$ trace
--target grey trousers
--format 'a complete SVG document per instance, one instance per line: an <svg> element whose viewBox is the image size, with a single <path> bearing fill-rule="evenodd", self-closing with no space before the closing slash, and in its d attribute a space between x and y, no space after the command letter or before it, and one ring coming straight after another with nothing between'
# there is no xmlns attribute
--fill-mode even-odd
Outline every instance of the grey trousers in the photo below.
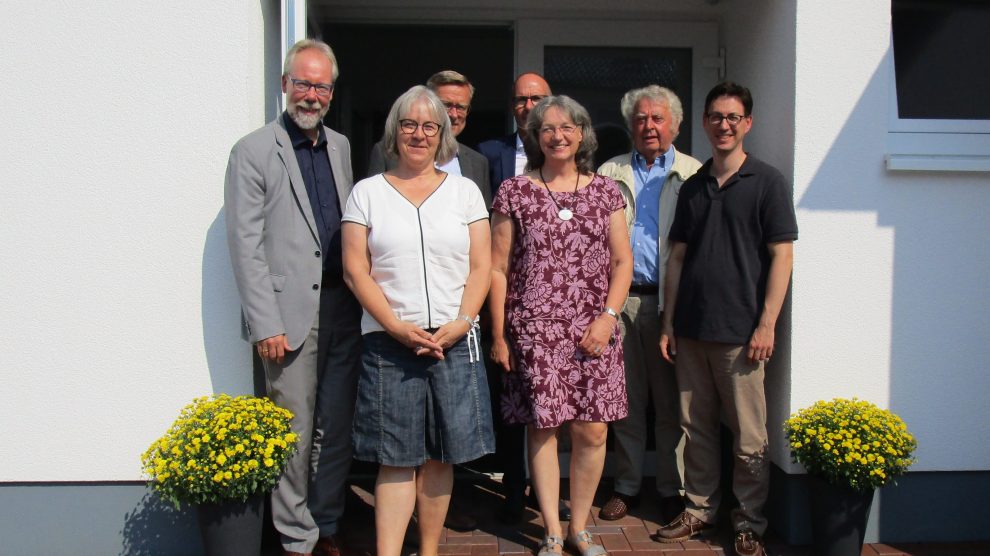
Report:
<svg viewBox="0 0 990 556"><path fill-rule="evenodd" d="M298 451L289 461L279 482L271 496L272 515L284 549L293 552L310 553L319 538L335 534L344 509L345 489L351 461L351 431L362 344L359 324L360 307L347 288L342 286L324 289L318 314L307 338L299 349L286 355L282 365L265 362L267 393L276 404L294 413L292 428L299 436Z"/></svg>
<svg viewBox="0 0 990 556"><path fill-rule="evenodd" d="M720 474L720 413L724 416L726 424L733 434L733 492L740 505L730 513L734 530L748 528L762 536L768 526L763 511L769 488L769 465L766 403L764 389L764 363L747 361L747 346L693 340L677 337L676 371L681 390L681 417L686 441L684 450L686 510L708 524L715 521L721 498L719 486Z"/></svg>
<svg viewBox="0 0 990 556"><path fill-rule="evenodd" d="M682 438L679 416L679 395L674 368L661 357L659 347L661 322L657 295L639 295L631 292L623 308L620 324L622 329L624 357L629 413L627 417L612 423L612 432L614 440L615 491L630 496L638 494L641 486L647 439L647 411L649 399L652 395L655 410L654 429L656 440L656 487L660 495L665 497L679 495L683 483L678 466L676 450Z"/></svg>

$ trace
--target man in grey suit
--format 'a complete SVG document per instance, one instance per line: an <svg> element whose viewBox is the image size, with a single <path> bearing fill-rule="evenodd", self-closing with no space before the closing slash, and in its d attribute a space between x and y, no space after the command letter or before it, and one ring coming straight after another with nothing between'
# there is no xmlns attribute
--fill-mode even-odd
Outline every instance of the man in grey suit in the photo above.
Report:
<svg viewBox="0 0 990 556"><path fill-rule="evenodd" d="M339 68L330 46L315 40L302 40L287 52L281 84L286 97L286 111L272 122L241 139L231 150L225 182L225 208L228 244L242 307L245 333L264 364L268 394L275 403L293 412L292 429L299 435L298 452L290 460L271 498L272 516L286 555L339 555L335 537L342 512L351 456L350 435L361 346L359 322L362 310L342 280L340 216L353 182L348 139L321 124L331 99Z"/></svg>
<svg viewBox="0 0 990 556"><path fill-rule="evenodd" d="M430 77L426 84L440 99L446 107L451 123L451 131L456 138L465 128L475 89L464 75L452 70L443 70ZM479 188L487 206L490 207L492 199L489 178L488 160L478 152L458 141L458 150L453 159L437 167L451 174L464 176L473 181ZM397 164L396 160L385 157L380 140L371 150L368 175L374 175L393 168Z"/></svg>

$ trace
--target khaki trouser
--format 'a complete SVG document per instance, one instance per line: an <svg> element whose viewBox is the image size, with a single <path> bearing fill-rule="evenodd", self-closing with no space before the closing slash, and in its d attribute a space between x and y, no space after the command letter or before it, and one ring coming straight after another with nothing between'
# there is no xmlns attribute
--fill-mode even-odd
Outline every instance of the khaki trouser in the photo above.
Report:
<svg viewBox="0 0 990 556"><path fill-rule="evenodd" d="M652 395L655 410L654 429L656 440L656 487L661 496L678 496L682 487L682 480L677 463L677 448L682 438L680 424L678 391L674 368L661 357L659 347L661 316L657 313L658 295L639 295L631 292L623 308L620 324L622 328L625 371L629 413L627 417L612 423L612 432L614 440L615 491L630 496L638 495L641 486L647 439L647 411L649 399Z"/></svg>
<svg viewBox="0 0 990 556"><path fill-rule="evenodd" d="M768 524L762 512L768 494L769 478L769 463L763 362L748 362L746 346L700 341L677 337L676 374L680 388L681 422L685 437L684 459L686 508L689 513L708 523L714 523L721 499L719 487L720 471L720 411L733 435L733 491L740 506L732 511L731 517L734 529L749 528L762 536Z"/></svg>

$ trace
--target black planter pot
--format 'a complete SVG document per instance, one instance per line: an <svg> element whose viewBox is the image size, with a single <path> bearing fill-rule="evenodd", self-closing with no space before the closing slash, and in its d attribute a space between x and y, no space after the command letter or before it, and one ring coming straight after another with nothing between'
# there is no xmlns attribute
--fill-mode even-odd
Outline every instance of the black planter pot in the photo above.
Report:
<svg viewBox="0 0 990 556"><path fill-rule="evenodd" d="M816 556L860 556L863 545L868 517L872 503L874 492L861 493L847 487L833 485L816 476L809 476L809 489L811 508L812 527L814 540L814 552Z"/></svg>
<svg viewBox="0 0 990 556"><path fill-rule="evenodd" d="M265 495L258 494L244 502L228 501L217 503L205 503L197 506L197 516L206 556L255 556L260 555Z"/></svg>

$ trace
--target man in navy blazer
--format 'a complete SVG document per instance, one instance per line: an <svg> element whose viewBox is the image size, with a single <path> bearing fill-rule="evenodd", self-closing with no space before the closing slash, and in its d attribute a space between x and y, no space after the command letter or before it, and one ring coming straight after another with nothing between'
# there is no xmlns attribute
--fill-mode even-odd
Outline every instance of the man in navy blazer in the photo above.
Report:
<svg viewBox="0 0 990 556"><path fill-rule="evenodd" d="M292 428L299 436L297 453L289 460L271 497L272 517L286 555L340 556L335 537L344 505L346 481L351 459L351 430L361 347L360 327L361 307L343 282L340 237L340 216L353 182L348 139L321 124L330 104L338 71L333 51L323 42L308 39L297 43L287 52L281 85L286 97L286 111L269 124L245 136L232 148L226 173L224 206L229 250L242 308L245 337L253 344L265 367L267 394L276 404L293 412Z"/></svg>
<svg viewBox="0 0 990 556"><path fill-rule="evenodd" d="M552 94L549 85L541 75L534 73L522 73L514 82L512 102L512 109L517 127L517 132L481 143L477 150L488 159L491 189L493 198L503 180L522 174L526 163L526 158L520 134L525 126L526 120L534 105L544 98Z"/></svg>
<svg viewBox="0 0 990 556"><path fill-rule="evenodd" d="M493 199L502 181L523 173L527 161L520 136L530 112L539 101L551 94L550 87L541 75L533 73L523 73L515 80L511 107L517 126L517 132L481 143L477 148L488 160ZM526 472L525 449L525 427L520 425L509 426L497 421L496 454L503 469L503 487L505 502L498 516L501 521L512 524L522 520L525 507ZM502 372L500 368L491 368L488 373L491 392L501 392ZM569 519L569 508L561 502L559 510L561 519ZM497 407L492 409L495 416L501 414Z"/></svg>

